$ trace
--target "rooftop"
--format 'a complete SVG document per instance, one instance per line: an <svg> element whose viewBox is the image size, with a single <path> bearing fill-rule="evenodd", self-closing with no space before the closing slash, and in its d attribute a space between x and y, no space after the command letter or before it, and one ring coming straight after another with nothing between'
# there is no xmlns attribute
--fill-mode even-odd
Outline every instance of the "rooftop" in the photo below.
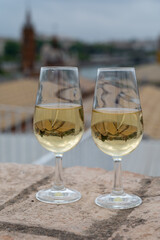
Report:
<svg viewBox="0 0 160 240"><path fill-rule="evenodd" d="M22 112L28 113L23 117L26 118L30 117L33 115L36 96L38 85L38 80L33 78L24 78L9 82L5 82L1 83L0 92L0 104L1 118L1 122L6 122L2 120L4 109L8 109L9 112L14 111L19 108L24 111ZM160 139L160 110L159 106L160 98L160 88L153 84L149 84L143 85L140 88L140 95L143 113L144 121L144 131L145 135L154 139ZM85 115L86 127L89 128L90 126L90 121L92 106L94 87L95 83L86 79L82 78L80 79L83 98L83 102ZM136 68L137 78L139 82L145 78L145 75L149 83L157 82L160 83L160 67L157 63L153 65L149 65Z"/></svg>

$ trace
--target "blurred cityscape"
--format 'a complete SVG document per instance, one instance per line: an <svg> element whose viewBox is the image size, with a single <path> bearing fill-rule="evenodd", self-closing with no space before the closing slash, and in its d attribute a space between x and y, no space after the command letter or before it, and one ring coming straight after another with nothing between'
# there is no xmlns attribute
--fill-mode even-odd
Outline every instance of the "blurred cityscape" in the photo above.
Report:
<svg viewBox="0 0 160 240"><path fill-rule="evenodd" d="M53 65L72 65L82 67L111 66L136 66L144 64L152 64L160 60L160 55L158 51L160 48L160 43L158 38L153 40L133 40L101 42L90 43L70 38L63 38L56 35L48 36L36 34L36 29L33 27L32 22L31 13L27 10L25 19L25 23L21 30L21 35L18 40L0 37L0 64L1 82L11 76L15 78L21 76L38 76L40 67L46 65L48 66Z"/></svg>
<svg viewBox="0 0 160 240"><path fill-rule="evenodd" d="M91 43L66 37L62 37L54 34L50 36L42 35L37 35L36 26L33 26L31 13L28 9L24 18L24 24L21 29L21 34L18 39L0 37L0 128L3 139L1 138L1 155L4 150L4 140L4 134L28 134L32 133L32 122L40 69L41 66L75 66L79 67L81 84L85 113L86 129L90 128L90 120L94 87L97 68L105 66L131 66L135 67L139 86L144 119L144 139L160 139L160 110L159 106L160 98L160 40L158 36L153 40L140 40L136 39L132 40L119 40Z"/></svg>

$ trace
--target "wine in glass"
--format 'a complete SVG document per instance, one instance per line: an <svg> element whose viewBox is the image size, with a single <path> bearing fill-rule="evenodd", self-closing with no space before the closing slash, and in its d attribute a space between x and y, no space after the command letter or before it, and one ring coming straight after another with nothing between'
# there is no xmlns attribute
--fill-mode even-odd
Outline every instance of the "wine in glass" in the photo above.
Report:
<svg viewBox="0 0 160 240"><path fill-rule="evenodd" d="M60 204L68 203L77 201L81 198L81 194L77 191L66 188L63 184L62 173L62 159L63 153L71 149L76 146L80 140L83 134L84 130L84 121L82 101L79 81L78 74L78 69L75 67L42 67L40 73L39 89L38 89L33 123L34 133L40 144L45 148L55 154L55 159L56 163L55 168L55 179L53 187L45 190L41 190L36 194L36 198L42 202Z"/></svg>
<svg viewBox="0 0 160 240"><path fill-rule="evenodd" d="M102 195L96 198L95 203L101 207L115 209L125 209L135 207L141 204L141 198L135 195L124 193L121 178L121 161L123 156L133 151L141 141L143 132L143 122L142 113L136 79L135 68L98 68L97 78L94 96L92 115L91 126L92 136L94 141L100 150L113 157L114 163L114 183L112 192L109 194Z"/></svg>

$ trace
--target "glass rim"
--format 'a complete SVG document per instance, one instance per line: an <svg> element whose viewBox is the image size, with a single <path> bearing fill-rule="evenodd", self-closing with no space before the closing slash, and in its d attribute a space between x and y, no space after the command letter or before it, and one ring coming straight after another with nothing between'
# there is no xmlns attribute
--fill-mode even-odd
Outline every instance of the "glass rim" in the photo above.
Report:
<svg viewBox="0 0 160 240"><path fill-rule="evenodd" d="M78 68L77 67L67 66L43 66L42 65L41 70L78 70Z"/></svg>
<svg viewBox="0 0 160 240"><path fill-rule="evenodd" d="M101 71L135 71L135 68L133 67L105 67L103 68L98 68L98 72Z"/></svg>

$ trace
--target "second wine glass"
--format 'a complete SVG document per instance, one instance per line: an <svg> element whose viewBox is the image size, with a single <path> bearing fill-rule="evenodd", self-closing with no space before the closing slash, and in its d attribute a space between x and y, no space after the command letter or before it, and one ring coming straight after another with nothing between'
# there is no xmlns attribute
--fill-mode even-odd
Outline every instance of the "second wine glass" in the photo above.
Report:
<svg viewBox="0 0 160 240"><path fill-rule="evenodd" d="M135 72L134 68L105 68L98 70L93 106L91 127L93 139L100 150L112 157L114 161L114 185L111 194L107 194L97 197L96 204L104 208L121 209L131 208L137 206L142 202L141 198L135 195L125 193L123 190L121 175L121 164L122 156L128 154L136 148L142 139L143 127L143 123L142 112L139 97Z"/></svg>
<svg viewBox="0 0 160 240"><path fill-rule="evenodd" d="M40 74L39 88L37 94L36 104L35 109L33 126L35 135L41 145L48 150L55 154L56 167L55 165L55 178L54 185L49 189L41 190L36 194L36 198L42 202L60 204L68 203L77 201L81 198L81 194L77 191L66 188L63 184L62 169L62 161L63 153L71 149L76 146L80 140L82 136L84 129L84 121L82 101L79 81L78 74L78 69L75 67L42 67Z"/></svg>

